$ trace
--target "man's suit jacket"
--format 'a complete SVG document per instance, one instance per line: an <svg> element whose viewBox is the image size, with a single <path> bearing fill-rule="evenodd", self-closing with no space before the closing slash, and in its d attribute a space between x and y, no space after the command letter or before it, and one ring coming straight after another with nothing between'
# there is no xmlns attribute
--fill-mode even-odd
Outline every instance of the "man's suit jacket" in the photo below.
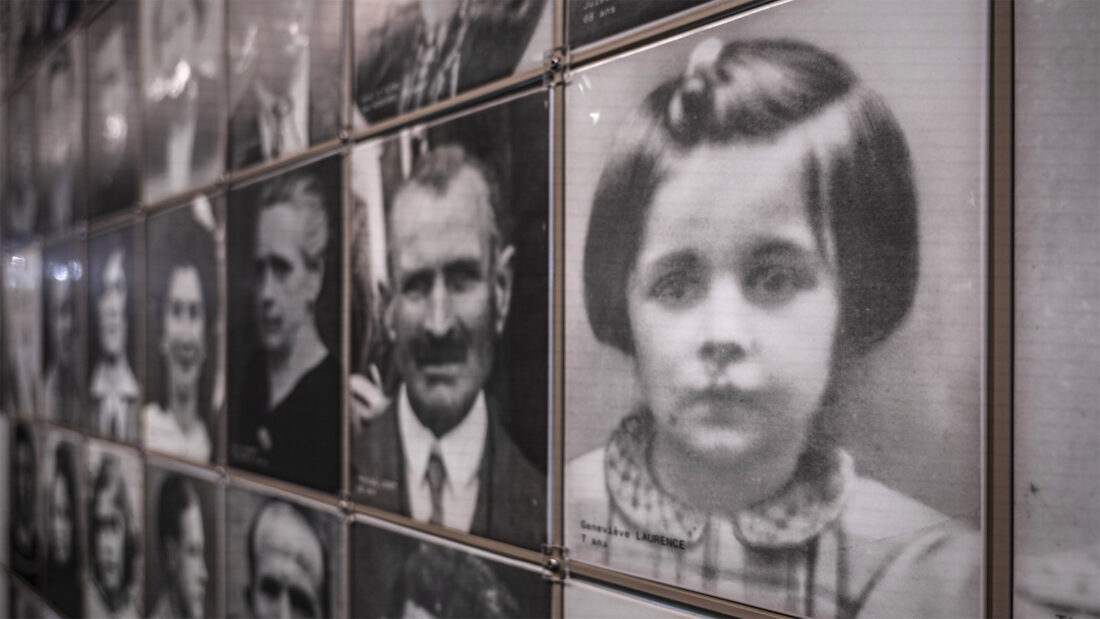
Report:
<svg viewBox="0 0 1100 619"><path fill-rule="evenodd" d="M426 26L418 0L408 0L389 9L384 22L358 38L355 85L356 104L367 123L375 123L408 111L400 108L401 83L415 68L420 37ZM469 26L461 46L456 88L458 93L512 74L516 69L539 21L546 0L468 0L470 4ZM435 101L424 101L425 106Z"/></svg>
<svg viewBox="0 0 1100 619"><path fill-rule="evenodd" d="M322 71L313 67L310 74L308 122L306 144L311 145L339 136L341 110L340 95L342 91L339 80L329 66ZM228 144L228 156L231 169L240 169L265 160L261 135L260 122L261 107L254 88L249 88L231 114ZM331 75L316 75L319 73L331 73Z"/></svg>
<svg viewBox="0 0 1100 619"><path fill-rule="evenodd" d="M499 423L498 408L492 398L486 397L490 425L479 471L479 487L477 505L469 533L536 550L546 541L547 517L545 508L546 478L521 453ZM396 398L383 414L371 421L358 437L353 450L353 497L368 505L407 516L411 516L405 470L405 456L398 425Z"/></svg>

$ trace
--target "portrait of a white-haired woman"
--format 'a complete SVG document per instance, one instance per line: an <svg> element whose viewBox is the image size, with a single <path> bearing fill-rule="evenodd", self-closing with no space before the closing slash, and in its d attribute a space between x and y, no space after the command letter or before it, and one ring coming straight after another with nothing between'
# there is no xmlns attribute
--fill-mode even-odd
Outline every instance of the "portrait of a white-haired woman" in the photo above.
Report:
<svg viewBox="0 0 1100 619"><path fill-rule="evenodd" d="M583 241L583 309L595 340L624 354L632 366L640 398L601 446L567 463L565 485L568 546L574 558L773 610L811 617L965 617L979 613L981 544L977 531L881 482L864 476L827 422L837 407L841 363L865 355L892 336L911 310L919 277L918 196L907 139L884 99L863 84L845 61L813 45L790 39L755 39L724 42L711 38L696 46L684 72L649 92L602 164Z"/></svg>

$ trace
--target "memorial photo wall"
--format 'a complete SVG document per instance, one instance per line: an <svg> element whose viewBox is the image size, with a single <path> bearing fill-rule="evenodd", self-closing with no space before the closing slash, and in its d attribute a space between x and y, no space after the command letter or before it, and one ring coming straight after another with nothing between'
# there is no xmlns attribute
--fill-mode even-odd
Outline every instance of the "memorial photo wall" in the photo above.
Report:
<svg viewBox="0 0 1100 619"><path fill-rule="evenodd" d="M138 0L17 2L4 3L0 233L0 420L4 609L31 615L103 616L530 617L642 616L981 617L989 614L989 520L1004 509L988 503L990 195L990 2L888 0Z"/></svg>

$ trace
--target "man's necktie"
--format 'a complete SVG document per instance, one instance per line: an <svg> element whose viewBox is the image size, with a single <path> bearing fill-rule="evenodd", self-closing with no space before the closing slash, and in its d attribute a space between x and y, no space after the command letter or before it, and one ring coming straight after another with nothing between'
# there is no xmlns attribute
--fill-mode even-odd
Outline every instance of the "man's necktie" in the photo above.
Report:
<svg viewBox="0 0 1100 619"><path fill-rule="evenodd" d="M431 453L426 473L426 477L429 485L431 502L431 513L429 522L438 525L443 525L443 513L442 496L447 474L442 458L437 451L433 449Z"/></svg>
<svg viewBox="0 0 1100 619"><path fill-rule="evenodd" d="M287 146L287 138L284 134L286 129L285 126L293 107L292 101L288 98L283 97L272 109L272 114L274 118L275 129L272 136L271 155L273 159L280 157Z"/></svg>

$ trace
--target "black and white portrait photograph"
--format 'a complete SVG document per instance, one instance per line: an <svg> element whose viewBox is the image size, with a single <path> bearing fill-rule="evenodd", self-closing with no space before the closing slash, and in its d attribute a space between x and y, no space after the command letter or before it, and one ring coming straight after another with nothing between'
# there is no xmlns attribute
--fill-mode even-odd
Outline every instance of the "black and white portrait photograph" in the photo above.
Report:
<svg viewBox="0 0 1100 619"><path fill-rule="evenodd" d="M87 29L88 67L88 141L89 147L88 170L89 202L87 210L89 219L135 205L139 198L139 177L138 162L141 145L140 84L137 61L139 45L138 30L138 3L133 0L114 1Z"/></svg>
<svg viewBox="0 0 1100 619"><path fill-rule="evenodd" d="M463 92L522 71L541 67L544 55L552 48L552 0L358 0L354 4L355 16L354 105L357 124L372 124L455 96Z"/></svg>
<svg viewBox="0 0 1100 619"><path fill-rule="evenodd" d="M71 26L77 22L81 14L85 0L40 0L36 3L40 7L41 23L41 31L46 42L50 43L61 35Z"/></svg>
<svg viewBox="0 0 1100 619"><path fill-rule="evenodd" d="M351 491L357 501L413 518L537 550L546 538L546 441L548 405L548 306L549 121L546 92L537 92L436 124L417 127L390 138L361 145L353 153L352 253L350 406L351 414Z"/></svg>
<svg viewBox="0 0 1100 619"><path fill-rule="evenodd" d="M135 248L137 230L133 224L89 236L88 244L88 267L89 271L88 318L89 330L88 347L89 361L87 410L89 428L97 434L124 441L137 441L138 413L141 398L141 385L137 374L138 330L136 307L139 288L136 277Z"/></svg>
<svg viewBox="0 0 1100 619"><path fill-rule="evenodd" d="M30 81L9 97L6 109L7 131L7 155L5 159L7 179L5 186L5 207L3 213L3 234L5 239L25 239L35 233L38 219L38 190L35 170L36 132L29 129L35 127L35 83Z"/></svg>
<svg viewBox="0 0 1100 619"><path fill-rule="evenodd" d="M219 538L220 532L221 492L212 473L149 465L145 469L146 554L145 601L148 617L155 619L197 619L222 615L218 605L220 582Z"/></svg>
<svg viewBox="0 0 1100 619"><path fill-rule="evenodd" d="M38 73L38 123L37 174L43 214L40 224L45 233L54 233L64 231L83 214L83 144L84 65L82 36L78 34L47 56Z"/></svg>
<svg viewBox="0 0 1100 619"><path fill-rule="evenodd" d="M135 451L89 440L86 446L87 460L86 474L87 524L88 531L84 614L89 617L135 618L141 616L142 533L143 514L141 474L142 468L140 457Z"/></svg>
<svg viewBox="0 0 1100 619"><path fill-rule="evenodd" d="M40 505L38 493L40 464L40 441L33 425L26 421L14 421L11 425L11 437L9 457L9 518L7 535L9 540L9 568L32 586L41 586L42 540Z"/></svg>
<svg viewBox="0 0 1100 619"><path fill-rule="evenodd" d="M46 247L44 254L42 300L44 310L43 327L43 384L42 403L46 419L67 426L85 426L84 403L86 371L85 360L87 350L84 323L85 280L84 243L71 239Z"/></svg>
<svg viewBox="0 0 1100 619"><path fill-rule="evenodd" d="M711 0L568 0L568 39L571 46L576 47L583 46L646 24L706 3Z"/></svg>
<svg viewBox="0 0 1100 619"><path fill-rule="evenodd" d="M12 0L4 3L4 9L7 13L6 42L10 60L10 74L13 78L20 76L31 64L39 49L41 34L38 14L41 4L35 0Z"/></svg>
<svg viewBox="0 0 1100 619"><path fill-rule="evenodd" d="M146 403L143 410L144 444L148 449L203 462L211 461L216 451L219 417L225 397L224 370L219 343L221 308L219 301L218 271L221 235L218 212L214 202L205 196L199 196L188 203L166 212L150 216L147 220L147 263L145 360L146 364Z"/></svg>
<svg viewBox="0 0 1100 619"><path fill-rule="evenodd" d="M11 479L10 474L13 459L9 456L1 456L0 461L0 565L10 565L10 545L9 526L12 510L12 495L10 483ZM0 444L10 451L12 447L10 431L11 427L10 417L6 415L0 415ZM0 610L6 608L0 598ZM0 576L0 581L6 580ZM1 587L4 582L0 582Z"/></svg>
<svg viewBox="0 0 1100 619"><path fill-rule="evenodd" d="M227 492L226 575L226 617L260 619L271 617L325 618L343 616L343 522L334 508L308 505L232 486Z"/></svg>
<svg viewBox="0 0 1100 619"><path fill-rule="evenodd" d="M230 110L229 114L228 159L230 169L237 169L300 152L312 145L337 137L344 124L346 88L345 66L346 16L349 3L345 0L235 0L228 3Z"/></svg>
<svg viewBox="0 0 1100 619"><path fill-rule="evenodd" d="M42 252L38 244L28 244L3 255L4 283L2 298L3 349L2 380L3 407L7 412L24 416L41 415L42 321Z"/></svg>
<svg viewBox="0 0 1100 619"><path fill-rule="evenodd" d="M55 429L46 436L41 492L45 507L45 565L43 593L48 602L65 617L84 617L82 607L83 598L81 584L83 522L80 486L80 435Z"/></svg>
<svg viewBox="0 0 1100 619"><path fill-rule="evenodd" d="M229 357L228 460L232 465L327 492L335 492L340 485L342 444L341 305L342 267L343 157L333 156L230 192L227 210L228 293Z"/></svg>
<svg viewBox="0 0 1100 619"><path fill-rule="evenodd" d="M154 201L216 180L224 169L225 137L225 98L223 90L224 6L222 0L150 0L141 4L141 28L146 120L145 197L147 201Z"/></svg>
<svg viewBox="0 0 1100 619"><path fill-rule="evenodd" d="M366 619L455 619L473 617L490 619L551 617L551 584L534 567L498 558L456 544L409 536L388 525L374 526L363 521L351 524L351 579L357 585L351 589L350 616Z"/></svg>
<svg viewBox="0 0 1100 619"><path fill-rule="evenodd" d="M1015 6L1014 270L1013 551L1014 617L1033 619L1052 617L1100 617L1100 510L1096 509L1100 488L1100 315L1100 261L1096 260L1100 231L1100 140L1100 110L1095 92L1100 76L1100 4L1086 0L1068 0L1061 2L1026 2Z"/></svg>
<svg viewBox="0 0 1100 619"><path fill-rule="evenodd" d="M979 3L809 0L773 5L574 74L566 107L565 346L565 543L574 559L783 613L820 617L976 617L981 611L986 247L986 6Z"/></svg>

